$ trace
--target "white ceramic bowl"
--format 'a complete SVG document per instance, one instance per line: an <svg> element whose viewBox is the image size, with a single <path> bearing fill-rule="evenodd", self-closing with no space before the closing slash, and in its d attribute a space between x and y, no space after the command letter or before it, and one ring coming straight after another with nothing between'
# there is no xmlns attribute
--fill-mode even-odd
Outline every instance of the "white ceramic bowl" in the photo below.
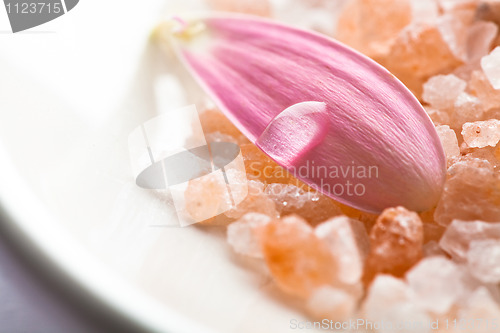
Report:
<svg viewBox="0 0 500 333"><path fill-rule="evenodd" d="M31 31L14 35L8 33L0 34L0 204L4 230L10 230L20 244L25 244L36 260L43 260L58 275L88 297L134 322L145 330L159 332L203 332L276 333L290 331L290 319L304 320L300 306L278 293L266 274L259 273L259 264L236 257L227 246L223 228L158 228L174 215L170 205L134 184L127 148L127 138L132 129L158 113L155 97L154 83L157 77L178 70L162 60L157 50L149 44L149 33L159 19L180 6L184 10L201 8L197 1L174 1L152 0L139 2L111 1L82 1L67 15ZM177 90L165 91L162 99L173 107L200 102L199 90L192 86L182 97Z"/></svg>

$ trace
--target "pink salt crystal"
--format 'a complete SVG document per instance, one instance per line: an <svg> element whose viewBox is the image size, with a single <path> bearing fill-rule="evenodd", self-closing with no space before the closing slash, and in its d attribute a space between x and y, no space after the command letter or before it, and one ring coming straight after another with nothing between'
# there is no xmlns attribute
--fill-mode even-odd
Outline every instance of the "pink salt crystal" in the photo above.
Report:
<svg viewBox="0 0 500 333"><path fill-rule="evenodd" d="M257 213L247 213L237 221L229 225L227 229L227 239L229 244L231 245L235 252L245 255L257 258L263 258L261 246L261 241L263 229L271 220L269 216Z"/></svg>
<svg viewBox="0 0 500 333"><path fill-rule="evenodd" d="M336 216L342 215L342 211L339 204L328 196L319 193L315 196L311 197L311 200L306 201L302 207L295 212L306 219L311 225L315 225L326 220L327 219Z"/></svg>
<svg viewBox="0 0 500 333"><path fill-rule="evenodd" d="M370 232L371 247L365 264L364 281L367 285L378 273L386 273L398 276L403 276L406 271L422 258L423 232L423 225L417 213L409 211L402 207L385 209L377 220Z"/></svg>
<svg viewBox="0 0 500 333"><path fill-rule="evenodd" d="M459 9L475 8L476 4L477 4L478 0L437 0L438 3L440 7L443 11L448 12L453 11Z"/></svg>
<svg viewBox="0 0 500 333"><path fill-rule="evenodd" d="M437 241L433 240L428 242L423 246L424 257L437 256L446 256L446 253L442 250Z"/></svg>
<svg viewBox="0 0 500 333"><path fill-rule="evenodd" d="M484 21L489 21L500 25L500 3L496 0L484 0L480 2L476 10L476 19Z"/></svg>
<svg viewBox="0 0 500 333"><path fill-rule="evenodd" d="M240 0L236 1L232 0L207 0L211 8L218 11L224 11L242 13L263 16L267 17L271 15L271 8L270 4L268 0Z"/></svg>
<svg viewBox="0 0 500 333"><path fill-rule="evenodd" d="M452 52L449 46L445 41L437 27L432 25L424 24L416 24L400 33L394 43L386 62L384 64L397 75L401 74L405 77L415 77L425 79L433 75L449 71L455 68L462 63Z"/></svg>
<svg viewBox="0 0 500 333"><path fill-rule="evenodd" d="M464 92L459 95L455 101L452 115L450 123L451 127L455 129L460 130L465 122L470 121L474 121L480 119L484 112L483 107L479 99L476 97Z"/></svg>
<svg viewBox="0 0 500 333"><path fill-rule="evenodd" d="M472 63L479 61L483 57L487 55L494 40L498 32L498 27L495 23L491 22L477 21L469 28L467 35L467 62Z"/></svg>
<svg viewBox="0 0 500 333"><path fill-rule="evenodd" d="M479 98L483 107L485 111L488 111L500 107L500 90L495 90L490 83L484 72L479 70L477 70L472 72L471 77L469 83L469 88L473 94Z"/></svg>
<svg viewBox="0 0 500 333"><path fill-rule="evenodd" d="M443 250L450 254L455 261L461 262L465 262L467 257L467 252L469 251L470 243L477 240L491 240L500 241L500 223L489 223L481 221L468 221L454 220L448 227L445 232L439 243Z"/></svg>
<svg viewBox="0 0 500 333"><path fill-rule="evenodd" d="M307 308L309 313L314 317L320 319L327 319L335 321L343 321L352 317L356 309L357 303L357 299L352 295L342 289L340 289L325 285L317 289L312 293L307 302Z"/></svg>
<svg viewBox="0 0 500 333"><path fill-rule="evenodd" d="M286 184L272 183L266 187L265 192L276 204L277 210L282 216L292 214L297 214L304 218L310 223L314 225L327 219L333 216L341 215L342 211L336 202L332 199L318 192L313 191L309 191L291 184Z"/></svg>
<svg viewBox="0 0 500 333"><path fill-rule="evenodd" d="M467 262L471 273L479 280L485 283L500 283L500 239L487 239L485 240L474 240L469 245L469 249L467 253Z"/></svg>
<svg viewBox="0 0 500 333"><path fill-rule="evenodd" d="M435 108L429 107L431 106L427 106L425 107L424 107L427 113L435 125L445 125L450 123L450 117L448 113Z"/></svg>
<svg viewBox="0 0 500 333"><path fill-rule="evenodd" d="M489 55L485 56L481 59L481 66L484 72L490 83L494 89L500 89L500 47L496 47L493 51L491 51Z"/></svg>
<svg viewBox="0 0 500 333"><path fill-rule="evenodd" d="M442 195L434 214L436 222L444 226L450 224L453 219L470 220L481 220L491 222L500 221L500 175L494 172L492 165L488 161L472 158L470 159L462 158L448 169L448 173L449 177L445 184Z"/></svg>
<svg viewBox="0 0 500 333"><path fill-rule="evenodd" d="M471 21L472 11L469 16L468 13L463 11L459 13L451 13L440 16L437 22L437 26L443 38L456 58L464 62L467 61L467 45L468 29Z"/></svg>
<svg viewBox="0 0 500 333"><path fill-rule="evenodd" d="M500 143L495 147L488 146L483 148L471 148L464 142L461 147L461 153L465 155L468 158L476 158L486 160L493 166L496 171L500 170Z"/></svg>
<svg viewBox="0 0 500 333"><path fill-rule="evenodd" d="M427 310L437 314L445 314L460 298L469 293L478 285L468 274L464 268L457 265L444 257L438 256L432 256L422 260L406 274L406 279L415 296L416 303Z"/></svg>
<svg viewBox="0 0 500 333"><path fill-rule="evenodd" d="M378 274L370 286L366 297L363 302L362 307L362 312L367 319L372 320L380 320L380 318L384 317L397 306L408 302L412 302L415 296L404 280L390 276L392 275Z"/></svg>
<svg viewBox="0 0 500 333"><path fill-rule="evenodd" d="M486 121L480 121L469 123L465 123L462 128L462 134L466 143L469 147L473 147L482 148L488 146L495 147L500 140L500 120L495 119L491 119Z"/></svg>
<svg viewBox="0 0 500 333"><path fill-rule="evenodd" d="M460 94L465 91L466 86L466 82L452 74L447 75L436 75L429 79L423 86L423 100L428 103L433 107L440 109L450 108L454 106L455 101Z"/></svg>
<svg viewBox="0 0 500 333"><path fill-rule="evenodd" d="M458 145L458 141L455 133L449 126L443 125L445 126L436 126L436 130L443 146L449 164L452 159L460 155L460 149Z"/></svg>
<svg viewBox="0 0 500 333"><path fill-rule="evenodd" d="M489 333L498 332L498 320L500 317L500 307L486 287L479 287L469 298L464 305L458 311L458 315L457 322L468 323L474 320L473 333Z"/></svg>
<svg viewBox="0 0 500 333"><path fill-rule="evenodd" d="M369 249L369 239L364 224L358 221L349 218L345 216L339 216L328 220L316 226L315 231L316 236L324 241L339 264L339 279L346 284L354 284L359 282L363 273L364 261Z"/></svg>
<svg viewBox="0 0 500 333"><path fill-rule="evenodd" d="M278 286L286 292L293 295L306 298L316 289L324 285L339 285L338 276L338 266L327 245L314 234L313 230L304 219L294 215L290 215L267 224L263 234L262 245L265 261Z"/></svg>
<svg viewBox="0 0 500 333"><path fill-rule="evenodd" d="M271 218L275 218L279 216L274 203L264 192L265 185L258 181L251 180L247 182L248 188L248 194L243 201L231 209L223 213L228 217L237 219L241 217L245 214L249 212L254 212L264 214L270 216Z"/></svg>

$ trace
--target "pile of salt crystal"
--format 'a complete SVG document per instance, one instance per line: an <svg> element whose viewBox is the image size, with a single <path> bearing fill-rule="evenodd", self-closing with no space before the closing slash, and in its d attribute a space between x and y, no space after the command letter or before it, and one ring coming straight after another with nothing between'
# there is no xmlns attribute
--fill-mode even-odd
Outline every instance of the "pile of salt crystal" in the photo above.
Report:
<svg viewBox="0 0 500 333"><path fill-rule="evenodd" d="M285 239L278 239L277 219L267 232L262 233L271 224L269 215L243 214L257 208L251 204L234 216L241 219L228 227L228 240L237 253L266 258L278 283L286 292L307 297L307 307L314 316L340 320L352 316L356 310L358 297L344 283L358 280L360 270L372 270L373 279L363 304L361 314L373 320L387 319L392 320L413 318L428 319L430 314L441 313L446 316L454 305L458 318L499 318L500 312L495 288L490 284L499 282L500 232L500 217L500 176L494 168L500 161L500 149L494 150L500 139L500 71L500 47L488 54L497 34L496 16L487 17L494 7L470 0L408 1L384 0L384 7L377 1L352 0L340 18L338 31L340 39L369 54L386 66L428 104L427 111L435 123L448 160L449 178L434 216L434 221L446 227L445 235L427 243L424 249L430 255L418 262L422 255L421 221L410 212L386 213L371 231L371 248L367 268L363 261L366 251L366 237L351 219L336 217L311 230L299 217L286 218ZM314 211L314 200L304 197L305 192L289 185L288 181L281 183L262 179L259 188L286 188L281 195L266 194L280 212L286 211L285 207L293 207L300 213L300 207L311 207L308 211ZM333 270L314 278L314 269L300 272L297 265L306 264L308 256L315 257L312 264L319 265L331 262ZM403 269L387 268L385 262L398 255L409 259L411 264ZM405 280L386 275L381 272L405 276ZM452 257L451 261L441 255L443 250ZM394 235L399 235L404 241L399 245ZM284 256L284 261L276 261L276 254ZM293 268L292 273L284 273L284 267ZM478 328L477 332L490 332L484 328ZM302 254L294 245L305 250Z"/></svg>

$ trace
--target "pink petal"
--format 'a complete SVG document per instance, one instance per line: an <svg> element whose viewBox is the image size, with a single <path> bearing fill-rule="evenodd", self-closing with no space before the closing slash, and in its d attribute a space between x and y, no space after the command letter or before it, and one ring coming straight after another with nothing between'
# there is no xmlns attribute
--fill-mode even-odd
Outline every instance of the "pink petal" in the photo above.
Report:
<svg viewBox="0 0 500 333"><path fill-rule="evenodd" d="M438 201L445 178L446 158L434 126L419 102L404 85L385 69L373 61L338 42L320 35L262 19L245 16L211 16L200 20L206 29L186 38L174 39L180 57L225 114L247 137L271 157L303 181L343 203L369 212L379 212L386 208L401 205L413 210L422 211L433 207ZM334 170L341 173L339 177L334 177Z"/></svg>

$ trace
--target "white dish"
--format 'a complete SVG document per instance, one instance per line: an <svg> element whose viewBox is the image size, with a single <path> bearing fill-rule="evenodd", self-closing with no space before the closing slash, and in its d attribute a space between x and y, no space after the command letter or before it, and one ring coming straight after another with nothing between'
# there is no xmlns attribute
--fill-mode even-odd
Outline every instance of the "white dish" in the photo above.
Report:
<svg viewBox="0 0 500 333"><path fill-rule="evenodd" d="M150 331L163 332L202 332L277 333L290 331L290 320L306 320L300 305L278 292L265 273L259 273L259 264L236 257L227 246L223 228L172 228L158 227L174 215L171 207L148 191L136 186L131 171L127 147L127 135L141 123L157 114L153 84L157 75L172 70L158 61L159 51L148 44L148 36L155 23L167 13L172 12L172 4L161 0L126 2L116 1L83 1L67 15L30 33L16 34L0 34L0 163L0 198L4 227L21 235L17 240L29 245L37 259L50 261L59 270L61 279L68 279L84 293ZM184 100L177 95L170 96L173 107L195 103L201 98L194 87ZM189 9L198 1L179 1L174 4Z"/></svg>

